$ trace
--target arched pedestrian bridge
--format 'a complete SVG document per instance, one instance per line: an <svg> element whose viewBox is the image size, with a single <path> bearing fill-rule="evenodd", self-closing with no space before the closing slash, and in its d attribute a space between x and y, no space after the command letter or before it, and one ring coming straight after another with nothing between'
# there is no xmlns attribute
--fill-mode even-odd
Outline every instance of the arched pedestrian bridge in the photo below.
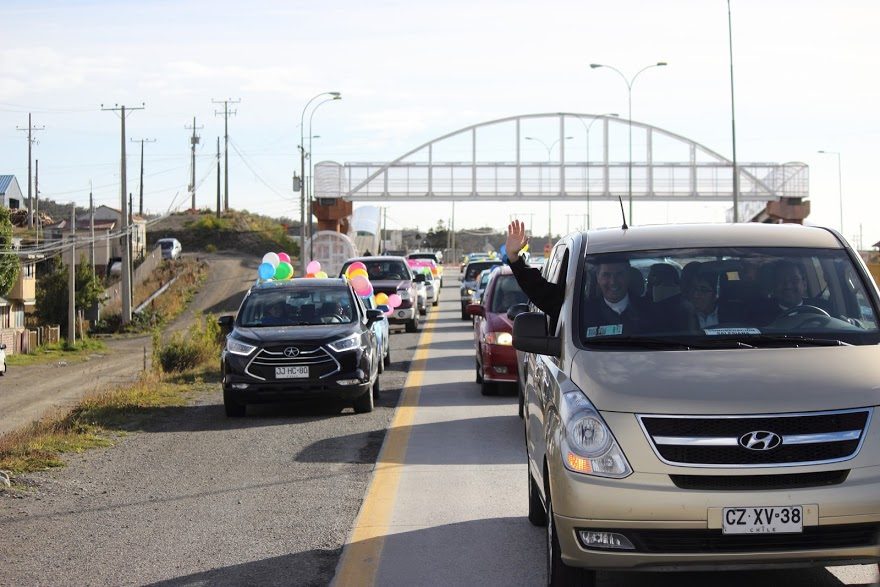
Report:
<svg viewBox="0 0 880 587"><path fill-rule="evenodd" d="M468 126L418 146L390 162L320 162L315 167L315 198L342 198L353 201L429 201L519 200L523 201L614 200L631 195L634 201L731 201L733 197L733 161L692 140L660 128L607 115L567 113L548 113L514 116ZM808 197L808 166L803 163L738 163L740 202L755 202Z"/></svg>

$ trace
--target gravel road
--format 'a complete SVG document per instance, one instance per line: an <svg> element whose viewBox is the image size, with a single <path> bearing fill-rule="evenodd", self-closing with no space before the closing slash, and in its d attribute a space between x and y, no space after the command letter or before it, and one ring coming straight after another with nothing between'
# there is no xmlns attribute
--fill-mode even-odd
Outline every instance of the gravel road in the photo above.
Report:
<svg viewBox="0 0 880 587"><path fill-rule="evenodd" d="M28 490L0 493L0 526L4 535L0 561L4 585L326 585L332 577L339 554L359 508L386 429L392 417L419 334L392 333L392 365L381 377L382 396L374 413L357 415L332 405L257 406L242 420L230 420L224 416L219 381L194 382L192 402L186 407L157 410L133 432L120 438L116 446L69 457L67 468L26 476ZM217 285L202 291L214 306L232 298ZM456 311L452 288L445 290L449 311Z"/></svg>

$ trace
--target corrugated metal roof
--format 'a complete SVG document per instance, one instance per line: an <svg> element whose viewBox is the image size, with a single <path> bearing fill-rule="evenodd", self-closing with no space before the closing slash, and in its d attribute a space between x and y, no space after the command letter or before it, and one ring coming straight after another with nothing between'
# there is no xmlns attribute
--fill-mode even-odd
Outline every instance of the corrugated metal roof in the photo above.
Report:
<svg viewBox="0 0 880 587"><path fill-rule="evenodd" d="M9 186L13 180L15 176L13 175L0 175L0 194L5 194Z"/></svg>

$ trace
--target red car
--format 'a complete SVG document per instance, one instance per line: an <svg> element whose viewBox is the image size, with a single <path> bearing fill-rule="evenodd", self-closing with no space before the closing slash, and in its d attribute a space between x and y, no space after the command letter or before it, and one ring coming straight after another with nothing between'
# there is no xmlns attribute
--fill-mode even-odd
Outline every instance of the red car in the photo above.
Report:
<svg viewBox="0 0 880 587"><path fill-rule="evenodd" d="M512 345L512 319L507 315L510 308L516 304L528 303L527 297L520 288L509 267L505 265L493 271L480 304L468 304L466 311L474 317L474 338L476 354L476 381L481 384L482 395L495 395L499 390L499 384L504 383L515 384L518 379L517 354Z"/></svg>

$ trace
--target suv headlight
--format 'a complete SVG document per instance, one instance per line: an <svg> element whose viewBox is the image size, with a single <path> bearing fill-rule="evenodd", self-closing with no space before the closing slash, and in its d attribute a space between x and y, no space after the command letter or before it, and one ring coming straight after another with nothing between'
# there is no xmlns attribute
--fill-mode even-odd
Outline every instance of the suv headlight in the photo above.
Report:
<svg viewBox="0 0 880 587"><path fill-rule="evenodd" d="M409 290L407 289L399 289L398 288L397 293L401 299L402 300L409 300L411 299Z"/></svg>
<svg viewBox="0 0 880 587"><path fill-rule="evenodd" d="M253 345L247 344L232 338L227 338L226 349L229 352L233 354L246 356L252 353L257 347Z"/></svg>
<svg viewBox="0 0 880 587"><path fill-rule="evenodd" d="M561 416L565 431L562 449L562 456L565 467L573 472L613 478L624 478L631 474L632 470L609 428L598 412L580 391L572 391L564 394L561 408Z"/></svg>
<svg viewBox="0 0 880 587"><path fill-rule="evenodd" d="M489 332L484 339L487 344L492 344L506 346L512 346L512 337L511 333L505 332Z"/></svg>
<svg viewBox="0 0 880 587"><path fill-rule="evenodd" d="M327 344L329 345L326 345L336 352L341 352L354 349L360 346L360 334L353 334L351 335Z"/></svg>

